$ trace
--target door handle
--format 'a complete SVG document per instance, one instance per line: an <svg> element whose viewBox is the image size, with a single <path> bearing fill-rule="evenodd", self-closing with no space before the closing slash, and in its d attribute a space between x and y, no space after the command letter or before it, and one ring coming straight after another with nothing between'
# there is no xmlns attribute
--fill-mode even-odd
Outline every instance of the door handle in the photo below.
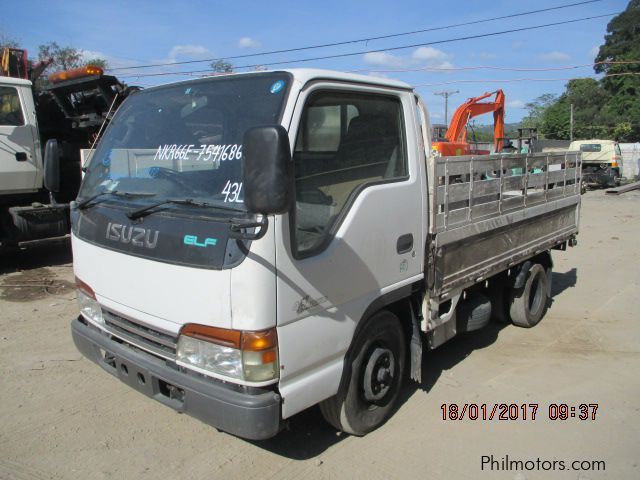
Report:
<svg viewBox="0 0 640 480"><path fill-rule="evenodd" d="M20 162L27 161L28 158L26 152L17 152L15 153L16 161Z"/></svg>
<svg viewBox="0 0 640 480"><path fill-rule="evenodd" d="M397 246L396 244L398 254L403 254L408 252L412 250L413 246L413 234L409 233L400 236L397 240Z"/></svg>

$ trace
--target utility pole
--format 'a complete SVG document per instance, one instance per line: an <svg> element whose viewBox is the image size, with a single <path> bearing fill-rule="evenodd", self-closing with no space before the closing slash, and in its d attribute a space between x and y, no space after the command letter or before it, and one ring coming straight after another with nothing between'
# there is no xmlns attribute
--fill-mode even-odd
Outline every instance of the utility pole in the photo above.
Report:
<svg viewBox="0 0 640 480"><path fill-rule="evenodd" d="M445 100L445 124L448 125L448 100L449 96L460 92L457 90L455 91L450 91L434 92L434 96L435 95L443 96Z"/></svg>
<svg viewBox="0 0 640 480"><path fill-rule="evenodd" d="M572 102L570 105L570 142L574 141L573 140L574 124L574 105Z"/></svg>

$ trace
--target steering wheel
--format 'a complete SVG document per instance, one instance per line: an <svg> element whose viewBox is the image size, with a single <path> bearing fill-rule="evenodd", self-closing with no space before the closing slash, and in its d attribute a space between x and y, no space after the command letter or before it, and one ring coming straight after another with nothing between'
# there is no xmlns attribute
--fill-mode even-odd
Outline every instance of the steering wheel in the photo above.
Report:
<svg viewBox="0 0 640 480"><path fill-rule="evenodd" d="M189 191L193 190L193 186L184 181L184 180L177 171L164 167L154 166L149 169L149 175L153 178L164 178L177 184Z"/></svg>

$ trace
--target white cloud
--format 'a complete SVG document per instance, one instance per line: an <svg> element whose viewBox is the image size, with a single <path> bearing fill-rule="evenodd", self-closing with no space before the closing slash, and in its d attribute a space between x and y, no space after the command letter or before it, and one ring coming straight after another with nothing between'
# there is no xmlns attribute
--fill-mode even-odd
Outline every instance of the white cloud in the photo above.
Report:
<svg viewBox="0 0 640 480"><path fill-rule="evenodd" d="M449 70L454 68L454 64L449 61L441 61L443 62L433 63L426 65L433 70L430 71L434 71L440 69L444 71L449 71Z"/></svg>
<svg viewBox="0 0 640 480"><path fill-rule="evenodd" d="M556 51L553 51L539 55L539 58L544 61L553 62L565 62L570 60L570 56L564 52Z"/></svg>
<svg viewBox="0 0 640 480"><path fill-rule="evenodd" d="M259 48L263 45L258 41L250 37L243 37L239 39L237 46L242 49L253 48Z"/></svg>
<svg viewBox="0 0 640 480"><path fill-rule="evenodd" d="M516 109L520 109L525 108L525 103L521 100L516 99L509 101L506 103L507 107Z"/></svg>
<svg viewBox="0 0 640 480"><path fill-rule="evenodd" d="M599 52L600 48L599 46L594 46L589 50L588 55L590 58L595 59L597 56Z"/></svg>
<svg viewBox="0 0 640 480"><path fill-rule="evenodd" d="M167 60L172 61L176 61L179 57L195 59L202 59L212 57L214 56L210 50L205 47L201 45L190 45L177 45L173 47L169 52L167 56Z"/></svg>
<svg viewBox="0 0 640 480"><path fill-rule="evenodd" d="M371 52L365 54L363 58L364 62L368 64L389 67L400 67L405 66L406 62L402 58L389 54L385 52Z"/></svg>
<svg viewBox="0 0 640 480"><path fill-rule="evenodd" d="M425 63L425 66L431 69L441 69L445 71L455 67L450 60L453 56L441 50L428 46L426 47L420 47L411 54L412 63Z"/></svg>
<svg viewBox="0 0 640 480"><path fill-rule="evenodd" d="M432 62L444 61L450 58L450 56L444 52L438 49L428 46L424 47L420 47L413 52L411 56L414 60Z"/></svg>
<svg viewBox="0 0 640 480"><path fill-rule="evenodd" d="M516 41L512 42L511 46L513 50L519 50L524 46L524 42L520 41Z"/></svg>
<svg viewBox="0 0 640 480"><path fill-rule="evenodd" d="M371 65L381 66L389 68L399 68L422 65L424 67L435 70L440 69L446 70L454 67L450 60L453 56L442 51L431 47L420 47L414 50L410 56L396 56L386 52L374 52L366 53L363 57L364 62Z"/></svg>

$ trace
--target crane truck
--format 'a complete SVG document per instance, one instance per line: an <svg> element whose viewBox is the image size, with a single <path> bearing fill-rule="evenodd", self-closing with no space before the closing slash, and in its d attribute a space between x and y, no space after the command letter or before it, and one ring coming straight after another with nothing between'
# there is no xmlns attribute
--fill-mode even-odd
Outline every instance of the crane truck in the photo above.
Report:
<svg viewBox="0 0 640 480"><path fill-rule="evenodd" d="M326 420L336 429L362 436L385 423L395 409L406 376L420 381L423 349L436 349L453 337L485 328L492 317L529 329L539 323L550 305L553 251L575 245L579 225L581 152L470 156L432 155L428 109L410 85L392 79L313 69L290 69L215 76L149 88L129 97L120 107L97 146L72 209L72 249L80 312L70 325L73 339L81 354L124 383L117 395L129 387L163 404L242 438L263 439L276 435L293 415L317 404Z"/></svg>
<svg viewBox="0 0 640 480"><path fill-rule="evenodd" d="M80 149L89 148L103 124L126 96L133 91L113 76L105 75L101 68L91 65L49 75L47 85L36 89L35 82L49 62L44 62L32 66L28 64L26 50L7 48L1 54L0 71L0 250L26 245L30 242L69 235L69 202L76 197L80 183ZM50 164L44 162L43 152L45 148L50 151ZM50 177L43 174L47 169L52 170ZM48 177L52 183L45 183Z"/></svg>

